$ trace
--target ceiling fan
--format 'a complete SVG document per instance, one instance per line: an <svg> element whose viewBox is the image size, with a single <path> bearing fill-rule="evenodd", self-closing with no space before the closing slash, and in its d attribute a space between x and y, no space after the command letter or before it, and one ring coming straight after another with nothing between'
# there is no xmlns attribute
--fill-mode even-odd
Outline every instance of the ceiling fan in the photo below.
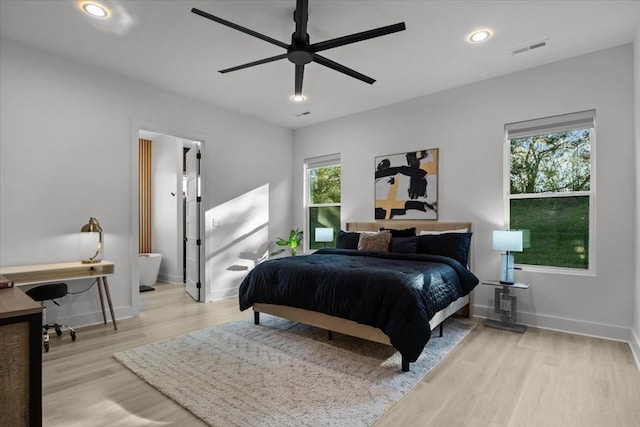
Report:
<svg viewBox="0 0 640 427"><path fill-rule="evenodd" d="M191 12L249 35L286 49L286 53L266 58L219 71L221 73L227 73L283 59L287 59L295 65L295 90L293 100L303 100L302 91L304 71L304 66L310 62L314 62L372 85L376 80L318 54L321 51L382 36L401 31L407 29L404 22L344 36L311 44L307 31L308 13L308 0L296 0L296 8L293 15L295 23L295 31L292 35L291 45L215 16L193 7Z"/></svg>

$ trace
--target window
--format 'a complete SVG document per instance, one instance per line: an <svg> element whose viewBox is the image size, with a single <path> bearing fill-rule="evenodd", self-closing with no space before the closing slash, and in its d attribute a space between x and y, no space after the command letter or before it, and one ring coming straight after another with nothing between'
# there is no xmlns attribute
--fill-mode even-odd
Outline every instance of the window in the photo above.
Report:
<svg viewBox="0 0 640 427"><path fill-rule="evenodd" d="M307 242L307 249L318 249L324 247L335 247L337 234L340 230L341 220L341 171L339 154L305 160L306 194L306 225L305 236L308 236ZM333 230L330 234L332 241L324 242L317 240L323 240L320 235L316 236L317 228L329 228Z"/></svg>
<svg viewBox="0 0 640 427"><path fill-rule="evenodd" d="M585 270L592 270L594 191L592 176L594 159L593 152L595 137L595 110L582 112L505 125L507 147L509 179L505 185L508 194L507 213L509 229L525 229L524 251L514 253L516 264Z"/></svg>

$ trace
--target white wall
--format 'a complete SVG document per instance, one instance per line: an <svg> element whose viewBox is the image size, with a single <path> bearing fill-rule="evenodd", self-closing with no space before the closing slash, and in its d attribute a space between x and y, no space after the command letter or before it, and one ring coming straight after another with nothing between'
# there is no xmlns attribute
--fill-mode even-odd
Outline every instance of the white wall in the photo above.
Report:
<svg viewBox="0 0 640 427"><path fill-rule="evenodd" d="M194 101L89 65L85 65L2 38L0 42L0 238L0 266L78 260L88 255L81 251L79 228L92 216L98 217L105 231L103 258L116 263L116 275L109 281L117 318L135 315L138 310L138 283L131 280L137 274L137 237L138 225L132 213L137 203L137 191L132 184L137 180L137 161L133 162L139 125L145 129L204 141L203 180L203 206L208 210L261 186L270 185L268 234L271 241L291 227L291 188L292 131ZM60 311L61 319L76 326L99 322L101 315L97 296L92 288L88 293L69 297ZM72 291L85 289L87 282L69 282ZM217 246L208 236L204 251ZM209 254L205 253L206 262L211 265Z"/></svg>
<svg viewBox="0 0 640 427"><path fill-rule="evenodd" d="M635 157L636 161L635 178L636 204L635 215L635 260L634 264L636 269L635 284L635 309L631 343L638 366L640 367L640 29L639 27L634 43L634 59L635 115Z"/></svg>
<svg viewBox="0 0 640 427"><path fill-rule="evenodd" d="M480 279L496 278L499 268L499 254L491 249L491 231L504 226L503 178L503 130L506 123L590 109L597 110L596 276L584 276L519 272L516 279L531 282L531 288L519 294L520 321L533 325L628 340L634 312L634 234L636 195L630 181L635 176L633 100L633 80L632 45L611 49L445 91L294 131L294 224L303 224L302 175L304 158L340 152L342 164L342 221L373 221L374 160L376 156L419 149L439 148L439 219L444 221L469 220L474 223L474 271ZM492 311L493 287L479 286L475 292L475 312L482 316Z"/></svg>
<svg viewBox="0 0 640 427"><path fill-rule="evenodd" d="M249 270L263 257L273 239L268 239L270 218L277 218L289 214L283 209L276 209L276 214L270 213L269 204L273 190L270 185L265 184L218 205L205 213L206 224L213 225L215 220L216 226L209 229L207 233L207 240L216 243L208 249L208 260L206 273L213 281L213 285L208 289L207 300L213 300L237 295L237 290L241 281ZM290 161L287 166L289 174L291 166Z"/></svg>
<svg viewBox="0 0 640 427"><path fill-rule="evenodd" d="M152 144L152 208L151 212L152 220L152 252L163 254L159 276L161 280L172 282L182 282L182 267L181 256L178 252L178 241L182 241L182 229L178 216L178 209L182 204L182 187L178 188L178 176L182 177L182 139L167 135L162 135L153 139Z"/></svg>

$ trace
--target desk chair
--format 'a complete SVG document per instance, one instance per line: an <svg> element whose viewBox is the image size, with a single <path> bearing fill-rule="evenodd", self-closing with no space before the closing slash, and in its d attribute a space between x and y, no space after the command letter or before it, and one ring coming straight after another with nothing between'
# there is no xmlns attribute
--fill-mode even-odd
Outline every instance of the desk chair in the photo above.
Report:
<svg viewBox="0 0 640 427"><path fill-rule="evenodd" d="M35 287L26 291L26 294L34 300L39 302L44 306L43 302L49 300L59 306L55 299L62 298L68 294L67 283L56 283L54 284L47 284ZM42 316L45 322L42 326L43 332L43 345L46 353L49 351L49 329L54 329L58 337L62 335L62 328L69 330L72 341L76 341L76 335L75 330L67 325L55 323L46 323L46 316Z"/></svg>

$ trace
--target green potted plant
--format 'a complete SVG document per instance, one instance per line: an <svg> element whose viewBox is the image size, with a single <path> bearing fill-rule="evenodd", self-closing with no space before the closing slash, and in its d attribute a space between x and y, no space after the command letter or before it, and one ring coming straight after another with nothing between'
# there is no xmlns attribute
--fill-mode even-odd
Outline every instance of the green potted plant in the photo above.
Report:
<svg viewBox="0 0 640 427"><path fill-rule="evenodd" d="M296 251L300 244L302 240L303 236L303 231L296 229L291 229L290 234L288 240L282 239L283 238L278 238L275 243L279 246L288 246L291 252L291 255L294 256L296 255ZM272 256L277 255L285 251L284 248L273 252L269 255Z"/></svg>

